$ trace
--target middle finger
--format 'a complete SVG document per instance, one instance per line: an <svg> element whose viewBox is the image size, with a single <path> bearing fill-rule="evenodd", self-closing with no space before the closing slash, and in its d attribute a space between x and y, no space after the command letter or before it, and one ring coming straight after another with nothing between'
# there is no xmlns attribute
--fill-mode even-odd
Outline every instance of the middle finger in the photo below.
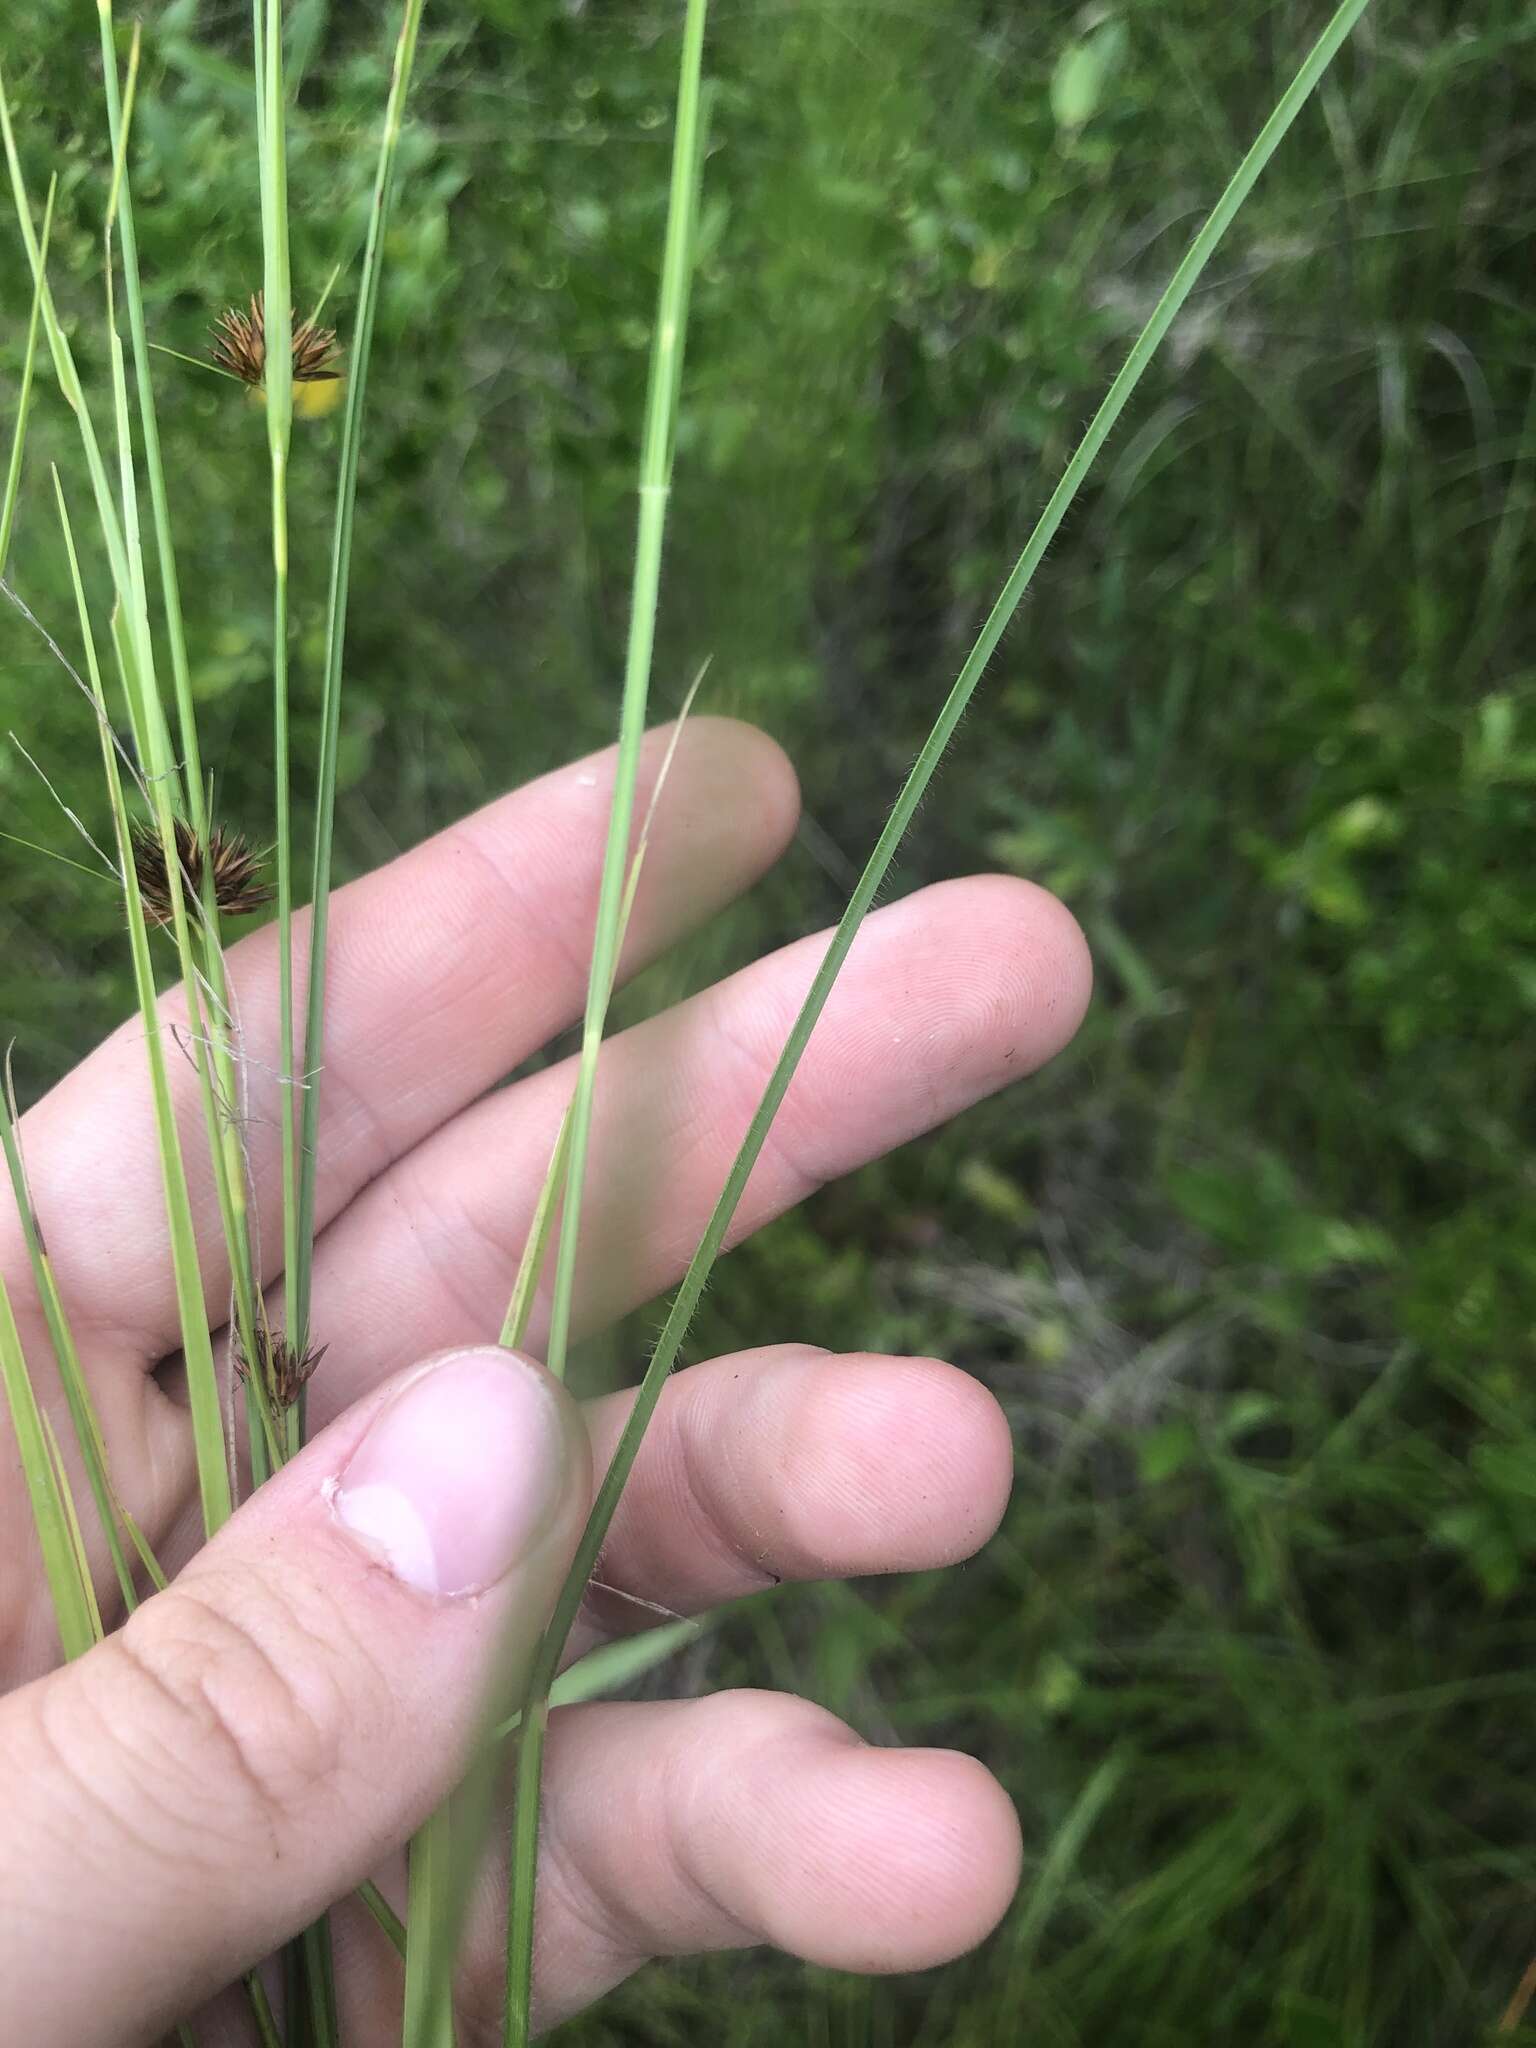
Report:
<svg viewBox="0 0 1536 2048"><path fill-rule="evenodd" d="M1003 877L987 877L932 886L870 918L807 1051L739 1208L733 1243L822 1186L950 1117L1052 1057L1071 1037L1088 998L1089 970L1083 939L1069 913L1041 889ZM528 1222L574 1078L570 1062L536 1075L468 1110L371 1186L319 1241L314 1268L315 1338L332 1346L310 1395L317 1424L338 1413L390 1372L440 1347L484 1340L499 1327ZM827 941L805 939L611 1042L600 1071L575 1313L578 1327L597 1328L671 1284L684 1269ZM545 1324L537 1309L528 1348L539 1349Z"/></svg>

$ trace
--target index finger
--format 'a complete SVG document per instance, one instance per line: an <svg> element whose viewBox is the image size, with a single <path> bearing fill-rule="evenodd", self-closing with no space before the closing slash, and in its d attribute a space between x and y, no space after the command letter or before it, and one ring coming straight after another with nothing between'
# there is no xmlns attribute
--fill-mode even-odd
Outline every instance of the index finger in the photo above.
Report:
<svg viewBox="0 0 1536 2048"><path fill-rule="evenodd" d="M340 1213L361 1188L580 1014L615 765L612 749L530 783L336 894L332 911L316 1198L317 1229ZM127 1022L25 1117L34 1199L68 1308L77 1325L155 1360L180 1342L141 1023ZM799 812L794 772L774 742L736 720L696 718L681 735L659 811L623 961L631 972L739 895L783 851ZM242 1106L263 1280L280 1270L281 1210L276 929L270 926L231 948L229 968L247 1102ZM222 1324L229 1277L195 1072L188 1058L169 1061L210 1313ZM0 1270L21 1275L27 1268L17 1219L0 1214ZM639 796L644 804L671 737L664 728L646 739ZM303 1016L308 914L295 918L295 1010ZM161 1005L166 1030L185 1029L186 1008L178 991Z"/></svg>

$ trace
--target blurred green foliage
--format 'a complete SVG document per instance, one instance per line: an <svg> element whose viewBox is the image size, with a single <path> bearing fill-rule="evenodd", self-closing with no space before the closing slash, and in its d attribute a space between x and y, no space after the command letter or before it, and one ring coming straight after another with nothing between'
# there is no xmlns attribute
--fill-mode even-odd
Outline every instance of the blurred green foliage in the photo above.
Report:
<svg viewBox="0 0 1536 2048"><path fill-rule="evenodd" d="M1529 595L1536 434L1531 131L1536 9L1517 0L1380 0L1234 233L1045 568L908 848L901 883L996 865L1060 890L1092 937L1101 991L1078 1049L1053 1072L821 1198L734 1258L706 1307L700 1347L782 1338L943 1352L988 1380L1018 1425L1019 1495L1001 1538L959 1578L786 1595L735 1618L683 1680L779 1682L820 1697L877 1739L959 1742L989 1759L1020 1802L1030 1861L1019 1909L976 1959L928 1979L864 1986L753 1958L650 1974L569 2032L584 2042L1285 2043L1310 2048L1489 2040L1536 1943L1536 1600L1536 1210L1529 1119L1536 1034L1536 637ZM709 947L649 981L653 998L833 912L1025 526L1182 245L1323 17L1315 5L1146 0L1083 9L803 0L718 13L705 237L658 672L663 706L712 649L711 703L766 722L802 767L809 824L781 874ZM612 726L677 13L652 0L442 0L429 24L386 280L360 519L343 775L345 864L368 865L473 802L605 736ZM149 11L133 153L151 321L164 344L197 354L216 309L251 289L259 248L240 6L172 0ZM224 813L258 835L267 816L263 435L228 388L166 358L161 385L199 691ZM301 295L354 277L391 24L356 0L295 0L294 251ZM94 11L78 0L8 0L0 41L35 189L57 167L56 285L91 360L105 153L96 110ZM111 888L10 848L0 918L0 993L35 1089L124 1005ZM12 616L0 617L0 712L73 805L96 819L88 724L69 681ZM296 661L317 676L334 429L314 429L295 462ZM52 394L39 415L14 581L55 629L68 619L43 463L73 454ZM33 770L0 753L4 830L78 851ZM0 235L0 379L13 391L28 289L14 235Z"/></svg>

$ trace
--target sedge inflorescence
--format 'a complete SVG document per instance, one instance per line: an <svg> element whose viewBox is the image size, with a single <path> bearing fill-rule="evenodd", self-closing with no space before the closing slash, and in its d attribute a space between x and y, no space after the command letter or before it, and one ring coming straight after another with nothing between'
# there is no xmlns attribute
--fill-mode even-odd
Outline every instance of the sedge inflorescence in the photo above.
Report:
<svg viewBox="0 0 1536 2048"><path fill-rule="evenodd" d="M211 881L214 900L225 916L244 916L266 907L273 899L273 892L265 882L262 862L243 836L213 824L202 839L183 818L174 822L174 844L185 894L193 900L202 898L205 879ZM145 823L135 827L132 837L133 863L146 920L155 925L170 925L174 918L173 893L162 840L155 826Z"/></svg>
<svg viewBox="0 0 1536 2048"><path fill-rule="evenodd" d="M324 1345L298 1348L280 1331L275 1331L263 1325L256 1334L259 1374L275 1409L280 1413L292 1408L322 1361L328 1347ZM243 1382L250 1372L250 1362L237 1336L233 1349L233 1361L237 1375Z"/></svg>
<svg viewBox="0 0 1536 2048"><path fill-rule="evenodd" d="M252 295L248 313L236 308L225 309L214 328L212 357L216 366L258 390L265 382L267 352L263 294ZM309 320L295 324L292 337L292 377L296 384L336 383L341 377L336 331Z"/></svg>

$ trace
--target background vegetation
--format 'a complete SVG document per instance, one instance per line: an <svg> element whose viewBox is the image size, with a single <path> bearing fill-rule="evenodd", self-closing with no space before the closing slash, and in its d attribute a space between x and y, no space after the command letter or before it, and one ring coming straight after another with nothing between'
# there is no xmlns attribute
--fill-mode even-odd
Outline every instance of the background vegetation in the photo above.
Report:
<svg viewBox="0 0 1536 2048"><path fill-rule="evenodd" d="M927 1979L864 1986L753 1958L649 1974L568 2033L573 2042L1181 2044L1443 2044L1492 2039L1536 1946L1536 1600L1536 1206L1529 1142L1536 993L1536 637L1528 594L1536 453L1535 8L1508 0L1380 0L1231 238L1042 575L909 846L902 884L997 865L1059 889L1093 939L1101 989L1078 1050L1049 1075L827 1195L735 1257L706 1307L700 1348L785 1337L946 1353L988 1380L1018 1424L1017 1506L988 1556L956 1579L786 1594L742 1612L666 1678L671 1688L765 1679L820 1697L876 1739L960 1741L996 1766L1021 1804L1032 1868L1012 1920L978 1958ZM714 140L658 674L664 704L712 649L709 703L763 721L804 775L808 822L784 870L723 933L648 978L649 1003L833 912L1016 544L1156 290L1322 18L1314 5L1138 0L1112 11L967 0L794 0L718 8ZM344 864L366 864L611 731L678 10L663 0L433 0L386 279L360 519L342 798ZM140 239L155 338L190 353L260 273L242 0L151 5L135 125ZM259 833L268 819L264 436L233 389L168 360L162 380L198 689L224 816ZM295 272L300 299L354 284L394 10L356 0L293 0ZM128 1006L112 886L7 846L0 909L0 1009L32 1094ZM7 0L0 41L35 175L63 166L53 264L60 301L94 309L103 167L93 19L85 0ZM74 691L11 615L0 616L0 718L95 823L94 736ZM295 458L296 674L317 678L334 428L309 428ZM53 403L39 412L13 580L53 626L72 617L47 514L45 457L73 453ZM71 832L20 753L0 752L0 828L75 855ZM0 242L0 420L13 401L29 292L19 247Z"/></svg>

